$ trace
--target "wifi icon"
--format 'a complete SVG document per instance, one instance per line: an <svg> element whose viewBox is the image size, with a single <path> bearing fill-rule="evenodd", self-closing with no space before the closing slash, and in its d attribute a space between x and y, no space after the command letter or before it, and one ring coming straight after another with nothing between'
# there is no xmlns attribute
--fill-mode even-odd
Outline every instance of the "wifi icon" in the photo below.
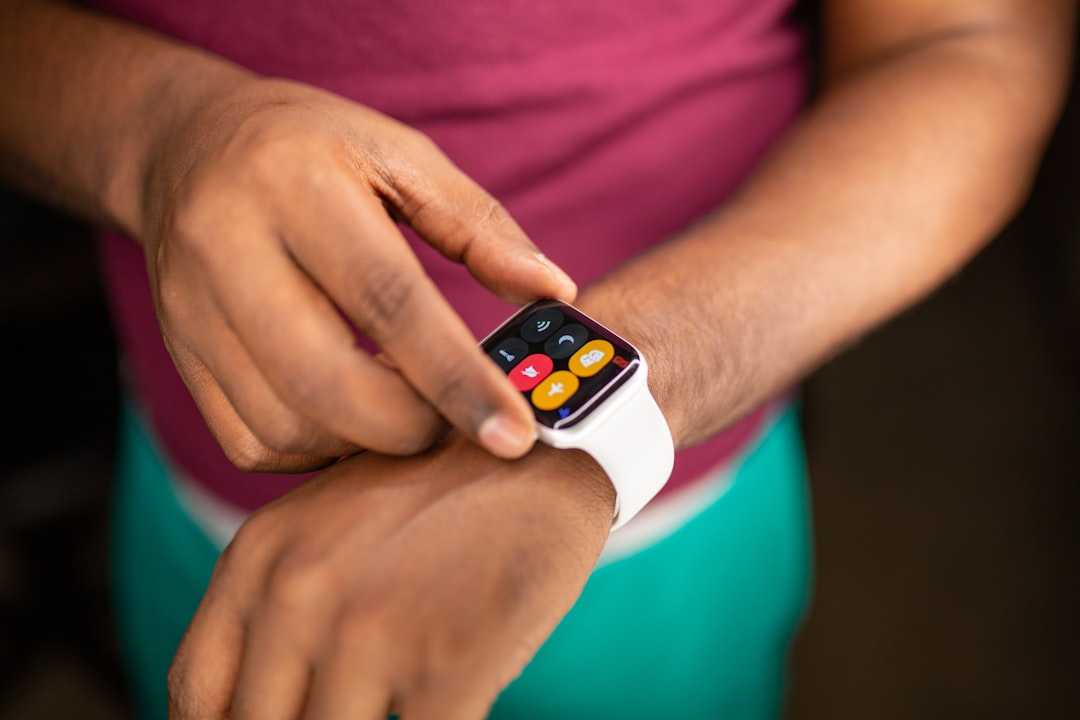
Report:
<svg viewBox="0 0 1080 720"><path fill-rule="evenodd" d="M523 338L530 342L541 342L558 329L564 322L564 314L554 308L544 308L530 315L523 323L520 331Z"/></svg>

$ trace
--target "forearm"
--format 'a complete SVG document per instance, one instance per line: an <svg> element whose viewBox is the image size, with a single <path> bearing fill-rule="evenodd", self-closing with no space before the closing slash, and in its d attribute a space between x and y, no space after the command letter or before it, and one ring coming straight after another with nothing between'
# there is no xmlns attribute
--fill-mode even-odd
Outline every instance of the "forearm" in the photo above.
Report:
<svg viewBox="0 0 1080 720"><path fill-rule="evenodd" d="M940 37L863 67L831 87L730 205L681 237L605 279L582 295L581 305L644 345L653 365L651 384L681 446L702 440L793 383L838 350L929 292L972 256L994 234L1022 200L1063 96L1065 58L1043 57L1028 47L1013 52L1010 40L988 31Z"/></svg>
<svg viewBox="0 0 1080 720"><path fill-rule="evenodd" d="M215 92L247 76L245 71L212 55L132 26L59 2L10 0L0 3L0 91L5 99L6 111L0 114L0 179L97 222L116 225L136 237L141 234L144 213L143 198L152 152L172 125L179 122Z"/></svg>

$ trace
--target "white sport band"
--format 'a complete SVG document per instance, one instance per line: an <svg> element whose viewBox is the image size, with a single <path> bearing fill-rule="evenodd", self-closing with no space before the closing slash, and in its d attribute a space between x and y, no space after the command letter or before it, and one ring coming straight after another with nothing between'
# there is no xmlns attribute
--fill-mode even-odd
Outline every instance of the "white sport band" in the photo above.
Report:
<svg viewBox="0 0 1080 720"><path fill-rule="evenodd" d="M611 531L616 530L638 514L664 486L670 477L674 462L674 447L669 427L648 387L646 362L642 355L638 370L590 415L586 421L575 427L561 430L553 430L538 423L540 439L553 447L584 450L596 460L608 476L616 491L615 511Z"/></svg>
<svg viewBox="0 0 1080 720"><path fill-rule="evenodd" d="M534 407L539 438L551 447L584 450L600 464L617 491L612 530L618 529L640 512L668 481L674 464L674 450L670 429L648 388L646 359L627 341L571 305L555 300L540 300L522 309L485 338L481 346Z"/></svg>

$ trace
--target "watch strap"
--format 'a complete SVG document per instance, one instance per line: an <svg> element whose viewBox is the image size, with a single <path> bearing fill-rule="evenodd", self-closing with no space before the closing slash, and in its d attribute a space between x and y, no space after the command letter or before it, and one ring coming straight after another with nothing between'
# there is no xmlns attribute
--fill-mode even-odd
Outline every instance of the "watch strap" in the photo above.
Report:
<svg viewBox="0 0 1080 720"><path fill-rule="evenodd" d="M670 477L674 462L674 447L669 427L646 382L647 373L643 366L631 383L621 389L625 395L606 413L607 417L595 422L595 429L579 439L575 446L589 454L597 461L608 476L617 492L612 532L630 520L648 504L664 486Z"/></svg>

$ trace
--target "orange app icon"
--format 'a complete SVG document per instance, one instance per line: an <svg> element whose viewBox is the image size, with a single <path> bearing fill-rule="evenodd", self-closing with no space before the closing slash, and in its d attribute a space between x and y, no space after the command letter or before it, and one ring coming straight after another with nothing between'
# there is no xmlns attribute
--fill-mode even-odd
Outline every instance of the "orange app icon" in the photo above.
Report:
<svg viewBox="0 0 1080 720"><path fill-rule="evenodd" d="M541 410L554 410L568 401L579 388L579 378L571 373L563 370L555 372L548 376L532 391L531 398L534 405Z"/></svg>
<svg viewBox="0 0 1080 720"><path fill-rule="evenodd" d="M569 359L569 368L576 375L582 377L591 377L600 371L614 357L614 347L609 341L598 339L586 344Z"/></svg>

